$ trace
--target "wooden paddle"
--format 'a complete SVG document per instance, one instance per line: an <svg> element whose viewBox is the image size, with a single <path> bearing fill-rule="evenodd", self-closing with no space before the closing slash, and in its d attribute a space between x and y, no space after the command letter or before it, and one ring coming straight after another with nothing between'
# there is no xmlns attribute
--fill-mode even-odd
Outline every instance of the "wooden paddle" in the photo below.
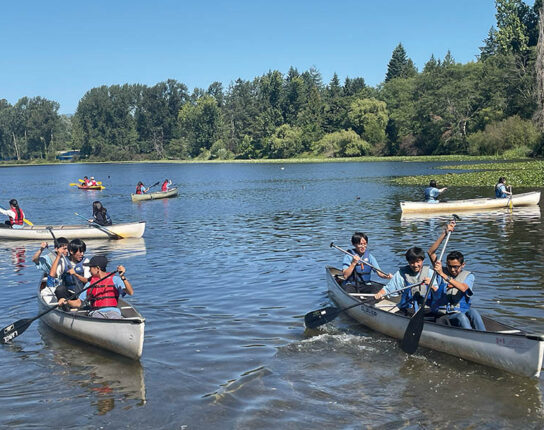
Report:
<svg viewBox="0 0 544 430"><path fill-rule="evenodd" d="M54 310L61 305L58 304L51 307L45 311L32 318L28 319L22 319L15 322L3 328L0 333L0 344L5 344L12 340L16 337L20 335L30 326L32 322L40 318L46 314ZM72 300L78 297L82 292L87 290L93 287L109 277L117 273L117 269L116 271L112 272L75 294L68 298L67 300Z"/></svg>
<svg viewBox="0 0 544 430"><path fill-rule="evenodd" d="M387 276L388 276L388 274L377 268L368 262L361 259L361 261L360 259L361 264L369 266L372 269L376 272L379 272ZM330 247L334 248L344 253L353 257L353 254L335 245L334 242L331 242Z"/></svg>
<svg viewBox="0 0 544 430"><path fill-rule="evenodd" d="M409 354L413 354L417 350L424 324L425 308L425 304L428 298L434 281L437 275L436 271L434 271L427 289L423 302L418 310L411 318L400 344L402 350ZM448 231L444 244L439 257L437 261L442 261L449 239L451 235L451 231ZM452 216L454 220L460 220L460 217L454 214Z"/></svg>
<svg viewBox="0 0 544 430"><path fill-rule="evenodd" d="M304 319L305 325L307 328L314 329L333 320L341 313L363 304L370 304L377 301L374 297L371 297L358 303L342 309L332 306L327 307L307 313ZM415 287L420 285L424 282L421 282L416 284L410 285L387 294L384 297L390 296L403 290Z"/></svg>
<svg viewBox="0 0 544 430"><path fill-rule="evenodd" d="M124 237L110 230L93 221L90 221L86 218L77 213L74 213L75 215L80 217L80 218L84 219L94 227L97 228L105 233L112 239L118 240L120 239L124 239Z"/></svg>

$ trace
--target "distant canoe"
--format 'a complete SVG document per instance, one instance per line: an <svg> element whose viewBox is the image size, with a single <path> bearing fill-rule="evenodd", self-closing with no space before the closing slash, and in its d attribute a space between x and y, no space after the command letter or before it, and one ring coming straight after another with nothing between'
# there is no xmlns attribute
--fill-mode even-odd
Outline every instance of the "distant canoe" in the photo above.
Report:
<svg viewBox="0 0 544 430"><path fill-rule="evenodd" d="M141 357L143 348L145 320L139 312L125 300L119 298L118 305L124 319L103 319L90 317L86 310L66 311L58 308L46 314L42 318L45 324L54 330L81 341L114 352L132 359L137 360ZM40 312L45 311L58 302L53 290L46 287L44 282L42 282L37 294Z"/></svg>
<svg viewBox="0 0 544 430"><path fill-rule="evenodd" d="M86 186L78 185L77 188L81 190L101 190L105 189L105 187L101 185L91 186Z"/></svg>
<svg viewBox="0 0 544 430"><path fill-rule="evenodd" d="M490 209L507 208L510 204L510 198L480 198L476 199L457 200L437 203L417 202L400 202L402 213L414 213L437 212L448 212L462 210ZM512 200L512 207L538 205L541 194L539 191L513 195Z"/></svg>
<svg viewBox="0 0 544 430"><path fill-rule="evenodd" d="M112 236L91 224L86 225L58 225L48 226L42 225L26 226L20 229L4 228L0 228L0 239L17 240L29 240L40 241L53 239L50 230L46 227L51 227L53 234L57 237L64 237L69 240L77 238L82 239L108 239ZM143 236L145 229L145 221L140 222L113 224L114 225L103 227L111 232L124 238L139 238Z"/></svg>
<svg viewBox="0 0 544 430"><path fill-rule="evenodd" d="M167 191L160 191L148 193L140 194L131 194L132 201L134 202L138 201L151 200L159 199L176 197L178 194L178 188L173 188Z"/></svg>

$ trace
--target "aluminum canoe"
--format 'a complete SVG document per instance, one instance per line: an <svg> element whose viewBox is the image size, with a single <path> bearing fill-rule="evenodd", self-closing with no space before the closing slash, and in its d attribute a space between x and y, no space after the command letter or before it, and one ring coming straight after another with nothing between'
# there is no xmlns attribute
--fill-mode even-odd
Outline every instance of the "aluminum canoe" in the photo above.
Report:
<svg viewBox="0 0 544 430"><path fill-rule="evenodd" d="M538 377L542 368L544 349L544 334L531 334L483 316L487 331L481 331L449 326L426 321L420 340L420 346L438 351L518 375L529 377ZM394 301L384 300L376 304L362 304L346 311L348 315L362 324L376 331L397 339L402 339L410 318L401 314L394 313L398 310ZM347 293L341 286L342 274L340 270L327 266L326 273L329 294L341 309L356 304L362 300L358 297Z"/></svg>
<svg viewBox="0 0 544 430"><path fill-rule="evenodd" d="M104 319L89 317L86 310L65 311L58 308L44 315L41 319L47 326L56 331L78 340L116 353L138 361L141 356L143 348L145 320L139 312L126 301L120 298L118 306L121 310L123 319ZM41 282L37 295L40 313L44 311L57 303L54 290L45 286L45 282Z"/></svg>
<svg viewBox="0 0 544 430"><path fill-rule="evenodd" d="M173 188L167 191L160 191L148 193L140 194L131 194L132 201L134 202L138 201L151 200L176 197L178 194L178 188Z"/></svg>
<svg viewBox="0 0 544 430"><path fill-rule="evenodd" d="M476 199L457 200L437 203L417 202L404 201L400 203L402 213L419 213L460 211L465 210L471 211L479 209L491 209L506 208L510 207L510 198L504 198L500 199L496 198L478 198ZM512 207L538 205L540 200L541 193L539 191L513 195L512 200Z"/></svg>
<svg viewBox="0 0 544 430"><path fill-rule="evenodd" d="M51 227L54 235L57 237L64 237L69 240L77 238L82 239L108 239L113 236L91 224L86 225L57 225L49 226L41 225L25 226L20 229L4 228L0 228L0 239L13 240L32 240L36 241L47 240L51 240L52 236L48 228ZM113 224L114 225L103 227L111 232L126 238L139 238L143 236L145 229L145 221L140 222Z"/></svg>

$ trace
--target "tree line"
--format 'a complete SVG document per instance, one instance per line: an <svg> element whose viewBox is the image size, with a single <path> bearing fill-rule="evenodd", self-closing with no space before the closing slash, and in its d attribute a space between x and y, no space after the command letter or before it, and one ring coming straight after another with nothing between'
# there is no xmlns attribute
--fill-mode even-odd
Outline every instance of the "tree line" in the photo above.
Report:
<svg viewBox="0 0 544 430"><path fill-rule="evenodd" d="M59 115L57 102L38 97L21 99L14 105L0 99L0 159L53 159L57 150L79 149L82 156L92 160L179 159L267 159L309 156L330 157L349 157L369 155L421 155L456 154L522 156L543 154L544 81L542 40L539 40L539 22L542 0L536 0L532 7L520 0L496 0L496 27L491 28L481 47L477 60L465 64L457 63L450 52L443 58L431 57L419 72L401 42L393 51L383 83L375 87L367 85L362 77L347 78L341 83L336 73L327 84L315 68L300 72L292 66L284 75L276 69L251 80L238 79L225 88L217 81L205 89L196 89L190 92L185 84L170 79L152 86L136 84L104 86L91 89L81 98L74 116Z"/></svg>

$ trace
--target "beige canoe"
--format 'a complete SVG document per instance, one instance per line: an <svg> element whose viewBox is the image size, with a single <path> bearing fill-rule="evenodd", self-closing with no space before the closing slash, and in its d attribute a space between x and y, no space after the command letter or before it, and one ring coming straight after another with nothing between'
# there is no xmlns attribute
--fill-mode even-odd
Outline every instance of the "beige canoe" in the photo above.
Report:
<svg viewBox="0 0 544 430"><path fill-rule="evenodd" d="M400 202L402 213L448 212L455 211L483 209L489 209L508 208L510 205L510 198L478 198L474 199L458 200L438 203L416 202ZM512 207L538 205L541 193L539 192L530 192L526 193L513 195L511 201Z"/></svg>
<svg viewBox="0 0 544 430"><path fill-rule="evenodd" d="M127 357L136 360L141 357L143 348L145 320L135 308L126 301L120 298L118 303L123 319L103 319L90 317L87 310L67 311L58 308L44 315L41 320L48 326L56 331L86 343L91 344ZM41 281L37 296L40 312L44 312L58 302L53 289L46 287L45 282Z"/></svg>
<svg viewBox="0 0 544 430"><path fill-rule="evenodd" d="M131 194L132 201L134 202L138 201L151 200L176 197L178 194L178 188L173 188L167 191L160 191L142 194Z"/></svg>
<svg viewBox="0 0 544 430"><path fill-rule="evenodd" d="M50 226L40 225L26 226L21 229L4 228L0 228L0 239L13 240L31 240L36 241L51 240L52 236L50 230L51 229L55 237L64 237L69 240L77 238L82 239L118 239L118 235L124 238L139 238L143 236L145 229L145 221L116 224L109 226L99 228L92 224L84 225L56 225Z"/></svg>

